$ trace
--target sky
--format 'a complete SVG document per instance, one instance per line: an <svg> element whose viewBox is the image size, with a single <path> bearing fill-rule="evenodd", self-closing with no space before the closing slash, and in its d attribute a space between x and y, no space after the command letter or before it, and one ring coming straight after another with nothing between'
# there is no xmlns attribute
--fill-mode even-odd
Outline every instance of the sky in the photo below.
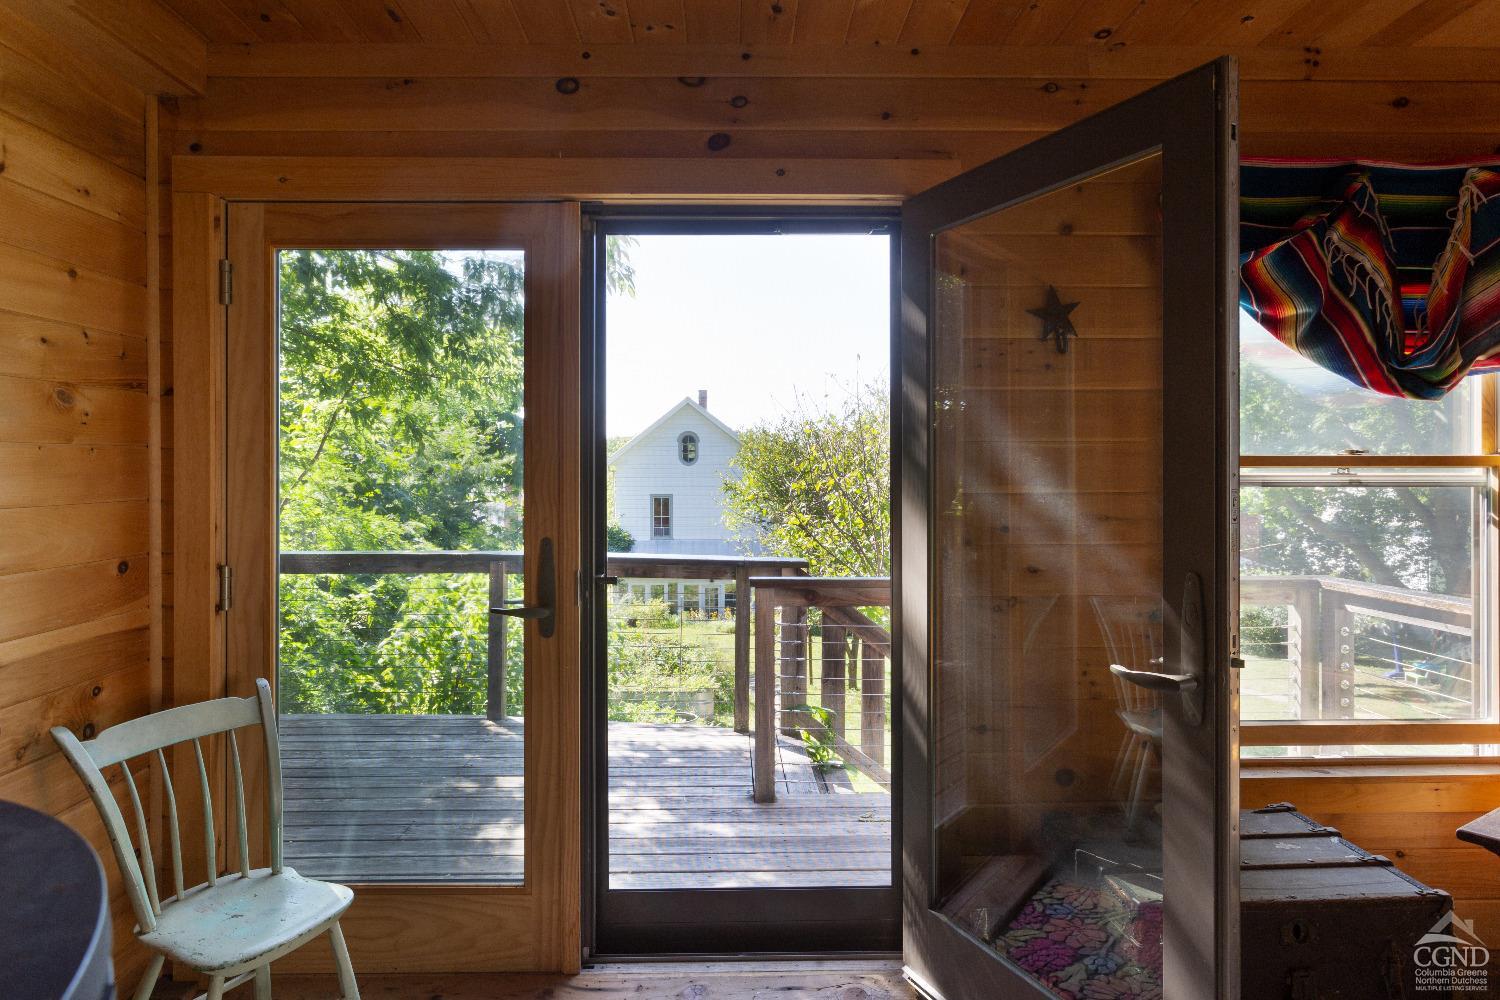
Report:
<svg viewBox="0 0 1500 1000"><path fill-rule="evenodd" d="M636 296L611 295L607 308L607 436L637 434L684 397L696 399L700 388L709 391L709 410L736 430L786 414L800 394L818 406L839 401L855 383L889 379L889 237L861 235L641 236L629 252L636 274Z"/></svg>

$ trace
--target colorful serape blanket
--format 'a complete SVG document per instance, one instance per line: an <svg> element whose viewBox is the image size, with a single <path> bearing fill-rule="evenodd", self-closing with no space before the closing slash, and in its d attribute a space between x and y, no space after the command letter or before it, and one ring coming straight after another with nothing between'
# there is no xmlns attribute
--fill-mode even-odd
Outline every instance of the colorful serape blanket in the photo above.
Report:
<svg viewBox="0 0 1500 1000"><path fill-rule="evenodd" d="M1248 163L1241 167L1241 305L1278 339L1321 366L1361 386L1390 396L1439 399L1467 375L1500 369L1500 166L1412 167L1367 163L1312 164Z"/></svg>
<svg viewBox="0 0 1500 1000"><path fill-rule="evenodd" d="M995 948L1057 996L1069 1000L1162 1000L1162 910L1160 900L1142 903L1129 900L1101 884L1056 877L1042 885L995 940Z"/></svg>

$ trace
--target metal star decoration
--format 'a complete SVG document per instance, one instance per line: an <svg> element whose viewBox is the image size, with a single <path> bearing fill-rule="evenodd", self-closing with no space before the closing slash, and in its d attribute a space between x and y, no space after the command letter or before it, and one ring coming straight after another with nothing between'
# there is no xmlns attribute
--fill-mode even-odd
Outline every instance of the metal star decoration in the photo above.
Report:
<svg viewBox="0 0 1500 1000"><path fill-rule="evenodd" d="M1026 310L1042 321L1042 329L1039 339L1044 340L1053 338L1057 352L1065 355L1068 350L1068 337L1076 337L1078 334L1070 318L1071 313L1079 303L1075 302L1066 303L1062 302L1055 287L1048 285L1047 302L1041 307Z"/></svg>

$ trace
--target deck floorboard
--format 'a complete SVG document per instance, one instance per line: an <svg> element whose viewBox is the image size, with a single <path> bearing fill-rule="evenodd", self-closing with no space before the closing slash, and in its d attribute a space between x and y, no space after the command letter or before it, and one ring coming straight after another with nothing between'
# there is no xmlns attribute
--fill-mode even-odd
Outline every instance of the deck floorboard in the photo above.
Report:
<svg viewBox="0 0 1500 1000"><path fill-rule="evenodd" d="M463 717L325 715L282 717L280 727L285 794L285 852L287 863L308 875L352 881L519 881L522 875L523 829L522 722ZM890 884L890 796L856 789L846 773L818 773L794 740L779 740L776 803L756 804L751 799L751 739L726 729L702 726L610 723L610 879L612 888L671 888L865 886Z"/></svg>

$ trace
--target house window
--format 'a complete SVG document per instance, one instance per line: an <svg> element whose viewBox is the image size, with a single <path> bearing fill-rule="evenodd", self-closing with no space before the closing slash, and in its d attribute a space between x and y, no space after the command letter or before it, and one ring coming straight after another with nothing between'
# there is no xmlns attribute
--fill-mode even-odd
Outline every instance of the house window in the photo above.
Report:
<svg viewBox="0 0 1500 1000"><path fill-rule="evenodd" d="M1452 752L1452 745L1499 743L1495 631L1496 530L1493 523L1496 462L1495 376L1469 378L1440 401L1403 400L1365 391L1297 356L1241 313L1241 379L1241 714L1246 754L1252 756Z"/></svg>
<svg viewBox="0 0 1500 1000"><path fill-rule="evenodd" d="M652 495L651 500L651 533L653 538L672 538L672 497L668 495Z"/></svg>
<svg viewBox="0 0 1500 1000"><path fill-rule="evenodd" d="M699 450L699 438L694 432L685 432L678 437L679 460L685 465L692 465L698 460Z"/></svg>

